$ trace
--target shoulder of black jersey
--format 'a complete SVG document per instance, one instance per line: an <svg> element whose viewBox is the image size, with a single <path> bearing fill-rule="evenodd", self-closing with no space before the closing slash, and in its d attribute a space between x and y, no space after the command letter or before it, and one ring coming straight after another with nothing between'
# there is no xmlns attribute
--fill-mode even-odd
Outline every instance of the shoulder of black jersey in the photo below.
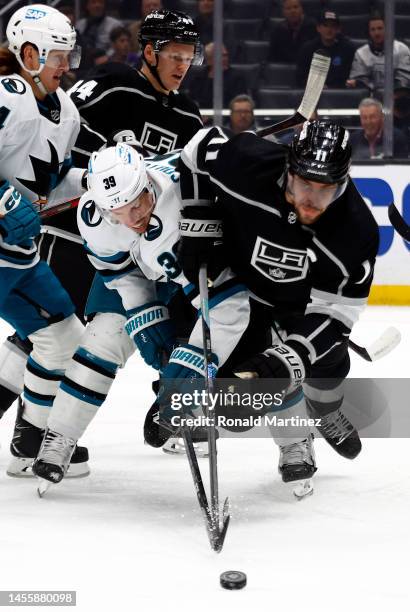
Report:
<svg viewBox="0 0 410 612"><path fill-rule="evenodd" d="M221 146L212 174L215 180L222 190L236 193L241 198L270 205L277 200L278 190L277 182L286 169L286 147L264 140L253 133L247 132L232 137Z"/></svg>
<svg viewBox="0 0 410 612"><path fill-rule="evenodd" d="M144 80L138 72L138 71L133 68L129 65L118 62L109 62L98 67L95 71L89 78L98 80L104 78L118 79L121 82L127 82L141 79Z"/></svg>
<svg viewBox="0 0 410 612"><path fill-rule="evenodd" d="M178 92L174 94L174 102L173 106L178 108L184 111L198 116L198 118L202 120L198 106L190 97L183 93Z"/></svg>
<svg viewBox="0 0 410 612"><path fill-rule="evenodd" d="M343 197L344 205L341 215L343 220L338 226L339 234L345 226L345 234L348 239L349 245L349 249L356 249L360 250L364 247L374 251L374 257L378 251L379 235L379 227L371 211L350 177L347 188Z"/></svg>
<svg viewBox="0 0 410 612"><path fill-rule="evenodd" d="M97 67L94 71L89 73L83 81L88 82L96 81L96 86L92 88L91 94L87 95L85 99L79 94L76 88L70 96L76 105L80 107L84 105L88 105L90 101L100 97L102 94L111 90L116 91L122 88L126 88L146 92L148 82L133 68L124 64L114 62L110 62Z"/></svg>
<svg viewBox="0 0 410 612"><path fill-rule="evenodd" d="M230 166L238 171L239 169L245 173L247 177L252 176L261 178L265 177L271 180L277 180L283 173L287 160L287 154L288 148L283 145L269 141L258 136L252 132L244 132L231 137L222 147L218 159L221 164L225 166Z"/></svg>

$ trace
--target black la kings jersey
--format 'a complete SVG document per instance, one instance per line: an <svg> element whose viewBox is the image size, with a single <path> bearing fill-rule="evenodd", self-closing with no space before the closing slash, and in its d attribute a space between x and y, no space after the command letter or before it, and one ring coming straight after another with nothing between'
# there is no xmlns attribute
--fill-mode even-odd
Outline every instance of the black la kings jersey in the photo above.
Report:
<svg viewBox="0 0 410 612"><path fill-rule="evenodd" d="M87 80L79 80L68 93L79 111L82 122L80 132L72 151L74 164L86 169L91 153L113 143L112 139L119 131L132 130L147 152L164 154L176 148L182 148L202 126L202 122L197 105L183 94L172 92L167 96L157 93L147 79L134 69L124 64L112 62L97 68L95 74ZM66 211L49 220L48 225L78 234L75 211Z"/></svg>
<svg viewBox="0 0 410 612"><path fill-rule="evenodd" d="M220 127L199 132L181 152L181 194L187 204L217 200L218 211L222 216L228 264L258 300L274 307L274 313L279 321L285 321L285 327L292 337L306 344L313 363L346 337L366 304L371 285L379 238L378 227L366 204L350 179L346 190L312 226L302 226L298 220L293 207L285 200L283 183L286 178L286 148L264 140L249 131L229 139Z"/></svg>
<svg viewBox="0 0 410 612"><path fill-rule="evenodd" d="M202 126L202 122L197 105L186 96L175 91L167 95L157 92L143 75L127 65L119 63L109 63L102 66L86 81L80 80L70 89L69 94L79 111L81 116L93 130L97 131L110 141L116 133L126 130L132 130L137 139L148 153L165 154L176 148L182 148Z"/></svg>

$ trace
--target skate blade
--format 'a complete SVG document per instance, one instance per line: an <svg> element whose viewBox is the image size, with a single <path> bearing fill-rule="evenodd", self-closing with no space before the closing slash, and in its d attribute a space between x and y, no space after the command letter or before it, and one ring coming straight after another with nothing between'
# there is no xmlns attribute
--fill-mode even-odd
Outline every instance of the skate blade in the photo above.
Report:
<svg viewBox="0 0 410 612"><path fill-rule="evenodd" d="M306 479L308 480L301 481L296 484L293 489L293 494L299 502L306 497L313 495L314 491L312 479Z"/></svg>
<svg viewBox="0 0 410 612"><path fill-rule="evenodd" d="M31 469L34 459L32 458L12 457L7 467L6 474L11 477L18 478L30 478L35 477Z"/></svg>
<svg viewBox="0 0 410 612"><path fill-rule="evenodd" d="M47 491L48 491L52 484L51 482L42 478L38 477L38 484L37 491L39 498L43 498Z"/></svg>
<svg viewBox="0 0 410 612"><path fill-rule="evenodd" d="M64 478L81 478L86 477L90 475L90 470L89 466L87 462L77 463L70 463L70 464Z"/></svg>
<svg viewBox="0 0 410 612"><path fill-rule="evenodd" d="M32 466L34 459L18 458L13 458L10 462L5 473L10 477L17 478L36 478L35 474L32 471ZM77 464L71 463L64 478L82 478L90 475L90 469L87 462Z"/></svg>

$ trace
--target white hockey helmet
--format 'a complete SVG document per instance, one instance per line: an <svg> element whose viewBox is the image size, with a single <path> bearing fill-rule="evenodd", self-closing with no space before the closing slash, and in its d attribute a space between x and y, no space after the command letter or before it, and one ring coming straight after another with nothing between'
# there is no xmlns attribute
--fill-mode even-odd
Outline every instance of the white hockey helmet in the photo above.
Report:
<svg viewBox="0 0 410 612"><path fill-rule="evenodd" d="M92 154L88 167L88 185L93 199L99 208L106 211L112 211L136 200L146 189L150 190L149 182L143 157L131 147L124 143L119 143L114 147L109 147L98 152Z"/></svg>
<svg viewBox="0 0 410 612"><path fill-rule="evenodd" d="M41 4L32 4L19 9L13 14L8 23L6 33L10 51L14 53L20 65L27 71L20 54L22 47L25 43L31 43L38 48L40 68L35 71L28 71L33 76L38 75L46 63L50 51L54 50L67 51L71 52L69 60L71 69L78 68L81 57L81 49L76 44L76 31L68 18L62 13L53 7Z"/></svg>

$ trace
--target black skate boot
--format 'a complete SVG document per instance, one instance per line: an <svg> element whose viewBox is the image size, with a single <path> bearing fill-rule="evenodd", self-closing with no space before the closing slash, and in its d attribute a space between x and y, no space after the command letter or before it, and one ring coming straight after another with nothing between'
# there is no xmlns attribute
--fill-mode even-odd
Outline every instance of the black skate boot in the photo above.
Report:
<svg viewBox="0 0 410 612"><path fill-rule="evenodd" d="M7 475L14 477L33 477L32 468L32 464L38 453L42 443L44 435L44 431L28 422L23 417L24 405L20 397L18 400L18 409L13 437L10 446L12 457L7 468ZM76 477L87 476L90 472L88 464L89 455L87 447L76 446L73 454L71 458L71 462L68 470L67 477Z"/></svg>
<svg viewBox="0 0 410 612"><path fill-rule="evenodd" d="M278 469L284 483L301 480L311 479L317 470L313 446L313 436L311 435L303 441L280 446L280 455Z"/></svg>
<svg viewBox="0 0 410 612"><path fill-rule="evenodd" d="M330 412L326 414L322 414L314 408L311 402L307 399L306 401L308 414L313 418L321 420L321 424L317 428L321 434L331 447L341 456L348 459L354 459L360 452L362 448L361 440L357 431L340 409Z"/></svg>
<svg viewBox="0 0 410 612"><path fill-rule="evenodd" d="M47 428L37 457L34 461L32 468L33 473L38 477L46 480L54 484L61 482L67 472L71 458L76 446L76 440L64 436Z"/></svg>
<svg viewBox="0 0 410 612"><path fill-rule="evenodd" d="M144 439L147 444L155 448L163 447L169 440L178 438L181 427L172 424L169 420L165 418L156 400L148 412L145 419L144 426ZM194 445L198 443L208 442L208 431L206 427L200 426L193 426L189 428ZM181 452L167 450L173 454L181 454ZM216 436L218 439L218 433L216 430Z"/></svg>
<svg viewBox="0 0 410 612"><path fill-rule="evenodd" d="M0 419L19 396L2 385L0 385Z"/></svg>

